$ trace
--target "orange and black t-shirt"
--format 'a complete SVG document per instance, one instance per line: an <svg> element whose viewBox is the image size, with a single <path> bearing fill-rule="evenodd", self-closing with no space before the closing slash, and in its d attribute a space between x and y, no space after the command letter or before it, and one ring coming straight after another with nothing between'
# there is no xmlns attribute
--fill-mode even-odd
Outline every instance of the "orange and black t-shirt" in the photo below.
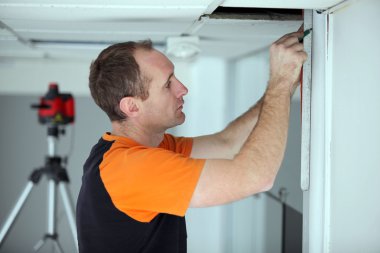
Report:
<svg viewBox="0 0 380 253"><path fill-rule="evenodd" d="M186 252L186 228L184 216L187 209L204 164L204 159L193 159L189 157L192 147L192 139L175 137L169 134L164 134L164 139L157 148L143 146L128 138L113 135L106 133L92 149L89 157L85 163L81 189L78 197L77 208L77 218L78 240L80 252Z"/></svg>

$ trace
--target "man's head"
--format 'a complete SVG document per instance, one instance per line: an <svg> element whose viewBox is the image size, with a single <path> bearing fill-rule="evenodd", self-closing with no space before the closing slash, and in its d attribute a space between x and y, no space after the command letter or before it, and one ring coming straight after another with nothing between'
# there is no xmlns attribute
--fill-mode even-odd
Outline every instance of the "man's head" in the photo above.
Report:
<svg viewBox="0 0 380 253"><path fill-rule="evenodd" d="M89 84L91 94L97 105L106 112L111 121L120 121L126 119L126 115L120 109L119 103L122 98L127 97L136 97L144 100L148 98L148 93L149 79L142 73L136 60L135 59L135 54L137 50L143 50L148 51L153 50L151 41L147 40L148 41L134 42L128 42L112 45L101 52L96 60L92 62L90 69Z"/></svg>
<svg viewBox="0 0 380 253"><path fill-rule="evenodd" d="M148 51L144 50L137 50L135 56L135 58L143 75L148 77L149 81L149 97L145 100L128 97L123 98L120 104L122 111L126 113L137 124L144 128L154 132L161 132L165 131L169 128L182 124L185 120L185 115L183 112L184 97L188 92L187 88L179 81L175 75L175 68L173 63L162 53L156 50L152 50Z"/></svg>
<svg viewBox="0 0 380 253"><path fill-rule="evenodd" d="M107 114L111 120L120 122L127 119L133 124L137 126L141 129L149 129L149 131L160 132L184 122L185 116L182 111L184 102L183 97L187 94L188 90L176 77L174 73L174 65L164 54L152 48L152 43L149 41L141 42L129 42L117 44L105 49L91 65L90 78L90 87L91 93L95 101Z"/></svg>

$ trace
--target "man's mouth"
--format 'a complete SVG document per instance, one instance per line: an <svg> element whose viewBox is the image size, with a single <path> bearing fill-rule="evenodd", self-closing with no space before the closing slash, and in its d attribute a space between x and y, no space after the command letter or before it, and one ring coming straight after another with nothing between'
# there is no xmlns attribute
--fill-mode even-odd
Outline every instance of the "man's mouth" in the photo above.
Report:
<svg viewBox="0 0 380 253"><path fill-rule="evenodd" d="M179 105L178 110L182 110L183 109L184 101L185 100L181 100Z"/></svg>

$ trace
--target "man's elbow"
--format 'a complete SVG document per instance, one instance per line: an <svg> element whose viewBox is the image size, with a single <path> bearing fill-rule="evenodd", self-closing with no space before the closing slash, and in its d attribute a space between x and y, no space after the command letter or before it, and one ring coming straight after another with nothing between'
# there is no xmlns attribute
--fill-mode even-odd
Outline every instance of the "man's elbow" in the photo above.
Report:
<svg viewBox="0 0 380 253"><path fill-rule="evenodd" d="M261 192L265 192L271 190L273 187L276 177L276 175L275 175L266 174L262 175L259 181L257 193Z"/></svg>
<svg viewBox="0 0 380 253"><path fill-rule="evenodd" d="M261 192L265 192L271 190L273 188L274 182L274 178L270 180L264 184L263 185Z"/></svg>
<svg viewBox="0 0 380 253"><path fill-rule="evenodd" d="M281 165L281 162L271 161L272 162L266 165L268 166L262 165L257 167L262 168L258 174L262 176L260 176L261 178L261 192L263 192L271 190L273 187Z"/></svg>

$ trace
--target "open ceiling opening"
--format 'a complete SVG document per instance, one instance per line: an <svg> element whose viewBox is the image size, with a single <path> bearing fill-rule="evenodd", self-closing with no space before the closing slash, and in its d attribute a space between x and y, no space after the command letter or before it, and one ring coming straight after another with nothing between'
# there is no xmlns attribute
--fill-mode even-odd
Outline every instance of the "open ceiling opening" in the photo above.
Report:
<svg viewBox="0 0 380 253"><path fill-rule="evenodd" d="M301 20L303 19L302 15L303 11L302 9L285 9L263 8L252 8L230 7L225 7L219 6L210 16L210 18L221 19L241 19L264 20Z"/></svg>

